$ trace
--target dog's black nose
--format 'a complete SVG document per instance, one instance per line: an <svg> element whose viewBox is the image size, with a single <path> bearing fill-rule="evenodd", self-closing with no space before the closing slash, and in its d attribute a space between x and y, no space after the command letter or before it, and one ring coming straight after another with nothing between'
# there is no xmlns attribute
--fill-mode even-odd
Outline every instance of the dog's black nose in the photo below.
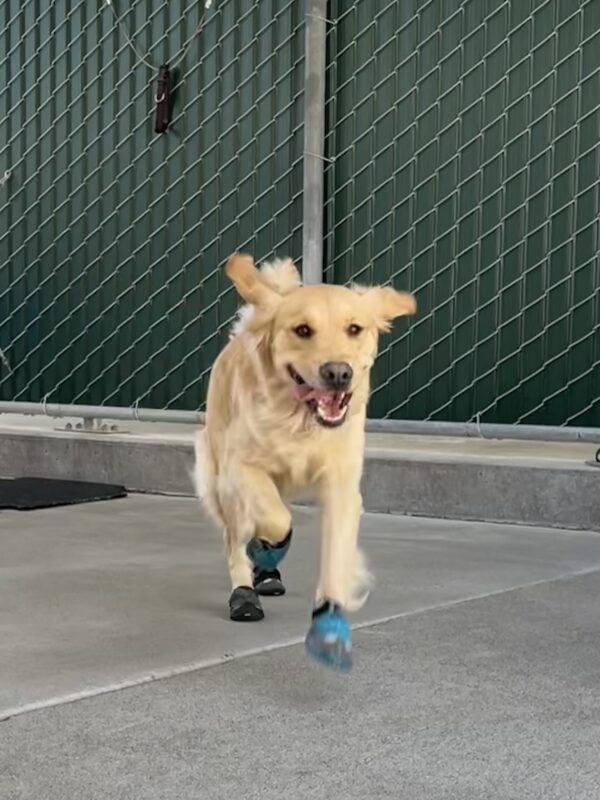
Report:
<svg viewBox="0 0 600 800"><path fill-rule="evenodd" d="M349 363L341 362L328 362L321 365L319 370L321 379L326 387L334 390L341 391L348 389L353 376L353 370Z"/></svg>

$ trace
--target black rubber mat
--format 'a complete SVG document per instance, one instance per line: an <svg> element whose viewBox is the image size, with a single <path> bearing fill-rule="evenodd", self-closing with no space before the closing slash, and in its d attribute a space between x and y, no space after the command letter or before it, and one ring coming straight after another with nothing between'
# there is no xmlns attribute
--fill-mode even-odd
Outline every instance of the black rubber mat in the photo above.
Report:
<svg viewBox="0 0 600 800"><path fill-rule="evenodd" d="M127 492L123 486L75 481L30 477L12 479L0 479L0 509L23 510L30 510L119 498L127 496Z"/></svg>

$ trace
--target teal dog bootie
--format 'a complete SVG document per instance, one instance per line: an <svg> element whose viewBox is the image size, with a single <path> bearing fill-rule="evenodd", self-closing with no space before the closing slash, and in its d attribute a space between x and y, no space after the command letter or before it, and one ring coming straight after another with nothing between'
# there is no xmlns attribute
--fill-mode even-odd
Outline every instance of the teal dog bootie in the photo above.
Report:
<svg viewBox="0 0 600 800"><path fill-rule="evenodd" d="M277 568L289 550L292 534L291 529L285 539L277 545L270 545L265 541L255 537L248 543L247 554L253 564L253 587L257 594L265 596L279 596L285 594L285 587L281 579L281 574Z"/></svg>
<svg viewBox="0 0 600 800"><path fill-rule="evenodd" d="M342 672L349 672L352 667L352 643L350 626L340 606L329 602L325 602L313 612L312 621L305 642L307 652L315 659L324 665Z"/></svg>

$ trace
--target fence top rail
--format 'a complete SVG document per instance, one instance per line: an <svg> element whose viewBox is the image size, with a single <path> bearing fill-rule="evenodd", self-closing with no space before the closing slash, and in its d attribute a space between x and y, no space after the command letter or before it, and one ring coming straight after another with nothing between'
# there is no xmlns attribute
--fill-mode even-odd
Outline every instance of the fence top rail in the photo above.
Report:
<svg viewBox="0 0 600 800"><path fill-rule="evenodd" d="M465 438L504 439L559 442L563 441L600 442L600 428L496 424L487 423L378 419L367 419L366 432ZM204 412L169 409L158 409L135 407L76 405L26 402L0 401L0 414L15 414L29 416L42 416L54 418L68 418L118 420L195 425L203 425L205 420Z"/></svg>

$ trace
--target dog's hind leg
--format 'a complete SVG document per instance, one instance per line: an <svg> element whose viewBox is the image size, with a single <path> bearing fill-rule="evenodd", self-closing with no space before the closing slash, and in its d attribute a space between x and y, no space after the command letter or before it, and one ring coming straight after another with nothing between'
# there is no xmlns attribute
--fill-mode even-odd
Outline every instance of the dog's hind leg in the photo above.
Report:
<svg viewBox="0 0 600 800"><path fill-rule="evenodd" d="M254 533L254 523L246 507L243 493L240 493L236 484L228 475L218 471L216 460L209 449L206 431L202 431L197 434L195 443L196 461L193 477L198 495L207 511L222 530L224 546L232 585L232 592L229 603L230 619L238 621L250 621L262 619L264 615L258 596L252 587L252 566L246 552L247 545Z"/></svg>
<svg viewBox="0 0 600 800"><path fill-rule="evenodd" d="M237 497L229 490L219 492L219 501L223 525L223 537L232 590L229 600L230 619L234 621L258 621L265 616L258 596L253 587L252 565L246 551L248 543L254 534L254 522L247 512L243 497Z"/></svg>

